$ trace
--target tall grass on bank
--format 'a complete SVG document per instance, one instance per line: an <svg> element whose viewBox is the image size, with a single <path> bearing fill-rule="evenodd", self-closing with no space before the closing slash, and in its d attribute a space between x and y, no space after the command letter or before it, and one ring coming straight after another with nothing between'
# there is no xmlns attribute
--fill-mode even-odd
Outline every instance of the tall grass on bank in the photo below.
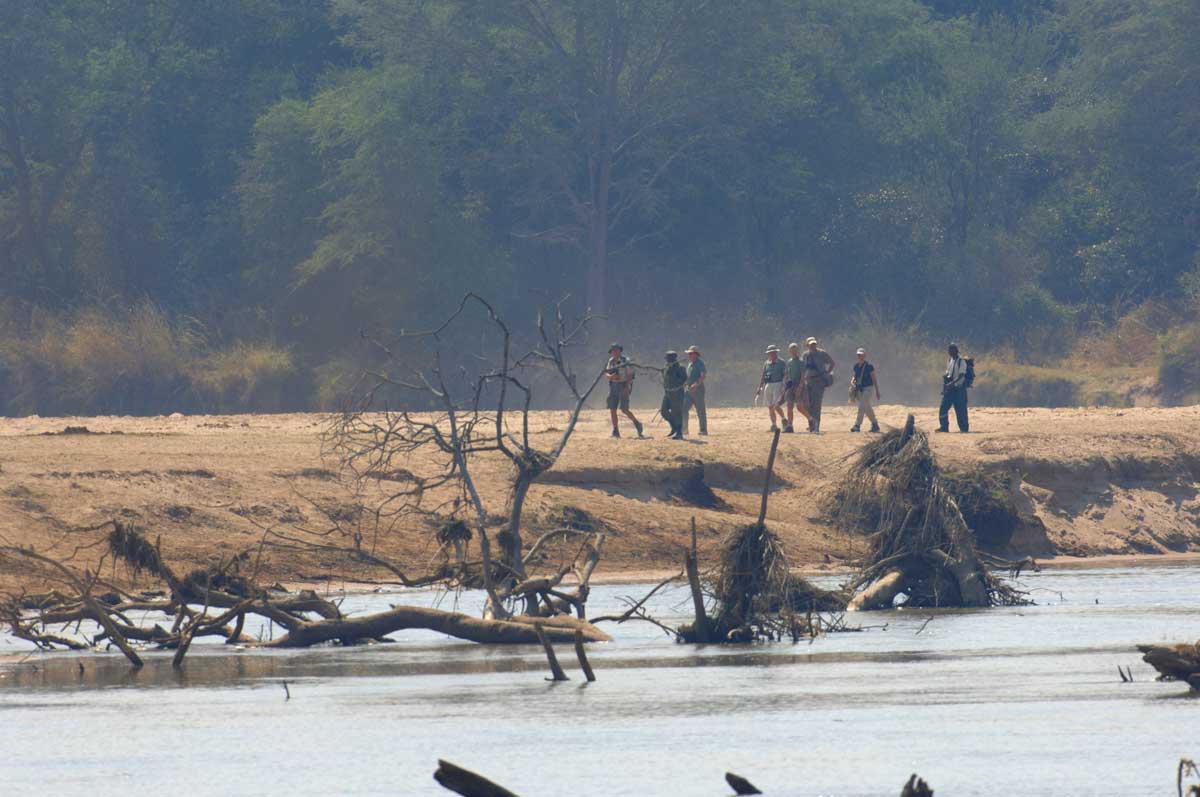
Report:
<svg viewBox="0 0 1200 797"><path fill-rule="evenodd" d="M0 413L9 415L108 414L151 414L206 411L267 411L307 407L309 400L309 389L290 352L273 344L240 342L226 348L210 344L197 322L174 319L149 301L117 310L87 309L68 317L34 313L21 328L10 317L0 324Z"/></svg>

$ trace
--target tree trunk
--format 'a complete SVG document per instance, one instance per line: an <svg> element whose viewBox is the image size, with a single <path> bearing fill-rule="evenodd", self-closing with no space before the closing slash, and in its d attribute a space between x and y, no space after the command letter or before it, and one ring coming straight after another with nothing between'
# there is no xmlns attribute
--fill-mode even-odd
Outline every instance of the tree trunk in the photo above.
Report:
<svg viewBox="0 0 1200 797"><path fill-rule="evenodd" d="M587 641L610 641L610 637L590 623L565 615L546 618L531 618L515 617L510 620L485 620L458 613L420 607L398 606L388 611L353 618L302 623L285 635L265 644L266 647L306 647L334 640L345 642L379 638L399 630L428 629L469 641L494 644L540 644L535 624L541 625L548 638L553 642L574 643L576 629L581 631Z"/></svg>
<svg viewBox="0 0 1200 797"><path fill-rule="evenodd" d="M866 611L882 609L890 609L896 596L903 591L907 580L906 574L900 569L893 569L871 583L859 593L853 597L847 606L847 611Z"/></svg>
<svg viewBox="0 0 1200 797"><path fill-rule="evenodd" d="M523 506L534 477L533 473L518 466L518 474L513 485L510 501L509 520L501 551L501 562L510 572L512 581L506 579L506 585L524 580L526 576L523 560L523 546L521 532Z"/></svg>
<svg viewBox="0 0 1200 797"><path fill-rule="evenodd" d="M608 220L606 210L593 210L589 232L589 257L587 277L587 300L591 313L595 315L606 315L608 311L607 295L608 279L607 245L608 233Z"/></svg>

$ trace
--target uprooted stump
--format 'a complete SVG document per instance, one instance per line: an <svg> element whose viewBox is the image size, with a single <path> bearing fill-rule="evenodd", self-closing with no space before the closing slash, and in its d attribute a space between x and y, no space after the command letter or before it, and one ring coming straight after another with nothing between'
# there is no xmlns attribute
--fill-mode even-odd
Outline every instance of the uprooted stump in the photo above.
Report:
<svg viewBox="0 0 1200 797"><path fill-rule="evenodd" d="M821 589L792 573L778 537L763 524L753 523L736 528L722 543L718 563L708 575L704 591L713 603L712 611L705 614L701 604L696 606L697 623L680 627L677 632L680 640L688 643L721 642L742 643L763 640L777 641L787 637L795 639L816 634L811 616L813 612L845 610L845 599L836 593Z"/></svg>
<svg viewBox="0 0 1200 797"><path fill-rule="evenodd" d="M1143 654L1143 660L1151 665L1159 672L1161 680L1175 680L1187 683L1195 690L1200 691L1200 641L1194 644L1162 645L1139 645L1138 650Z"/></svg>
<svg viewBox="0 0 1200 797"><path fill-rule="evenodd" d="M925 433L916 428L911 414L903 428L891 430L862 448L844 483L833 499L835 520L847 531L869 530L869 549L858 575L850 584L855 593L848 606L850 610L889 609L898 595L906 594L908 607L979 607L1026 604L1024 594L996 578L979 558L972 535L935 462Z"/></svg>

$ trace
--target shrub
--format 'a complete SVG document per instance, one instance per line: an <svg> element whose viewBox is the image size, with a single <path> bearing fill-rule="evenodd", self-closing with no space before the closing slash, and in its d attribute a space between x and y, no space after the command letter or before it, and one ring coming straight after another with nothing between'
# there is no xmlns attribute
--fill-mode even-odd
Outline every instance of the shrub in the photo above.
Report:
<svg viewBox="0 0 1200 797"><path fill-rule="evenodd" d="M1162 337L1159 361L1158 378L1164 394L1173 401L1180 401L1197 396L1200 392L1200 322L1178 328Z"/></svg>
<svg viewBox="0 0 1200 797"><path fill-rule="evenodd" d="M976 383L974 401L981 405L1024 407L1063 407L1079 405L1081 399L1078 381L1065 374L1063 370L996 362L985 363L981 362L977 365L980 372Z"/></svg>
<svg viewBox="0 0 1200 797"><path fill-rule="evenodd" d="M70 317L57 317L33 310L23 325L12 322L11 313L0 322L0 412L7 414L144 414L201 410L271 410L306 407L311 393L288 351L266 344L238 343L227 349L213 350L194 323L174 321L161 309L146 301L125 309L110 311L91 308Z"/></svg>
<svg viewBox="0 0 1200 797"><path fill-rule="evenodd" d="M239 343L231 348L209 354L198 361L192 369L191 382L201 406L219 411L234 411L252 408L262 410L276 410L295 407L298 399L302 403L306 393L300 385L296 366L292 355L289 351L270 344L253 344Z"/></svg>

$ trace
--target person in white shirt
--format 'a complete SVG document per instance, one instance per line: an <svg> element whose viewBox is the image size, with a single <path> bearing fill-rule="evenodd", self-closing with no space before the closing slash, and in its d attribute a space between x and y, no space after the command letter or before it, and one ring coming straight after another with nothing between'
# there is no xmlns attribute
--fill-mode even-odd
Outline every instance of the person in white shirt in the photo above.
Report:
<svg viewBox="0 0 1200 797"><path fill-rule="evenodd" d="M966 434L969 430L967 395L968 389L966 385L967 369L966 361L960 357L958 346L952 342L948 347L949 360L943 379L943 392L939 412L939 425L938 432L949 432L949 410L953 406L959 431Z"/></svg>

